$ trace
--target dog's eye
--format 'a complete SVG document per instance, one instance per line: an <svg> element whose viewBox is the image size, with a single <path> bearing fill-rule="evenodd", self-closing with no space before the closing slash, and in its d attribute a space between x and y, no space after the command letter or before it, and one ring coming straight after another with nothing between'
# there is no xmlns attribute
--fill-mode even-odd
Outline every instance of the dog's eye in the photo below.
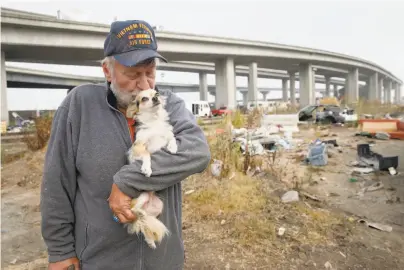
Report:
<svg viewBox="0 0 404 270"><path fill-rule="evenodd" d="M150 99L146 97L143 97L141 101L144 102L148 101Z"/></svg>

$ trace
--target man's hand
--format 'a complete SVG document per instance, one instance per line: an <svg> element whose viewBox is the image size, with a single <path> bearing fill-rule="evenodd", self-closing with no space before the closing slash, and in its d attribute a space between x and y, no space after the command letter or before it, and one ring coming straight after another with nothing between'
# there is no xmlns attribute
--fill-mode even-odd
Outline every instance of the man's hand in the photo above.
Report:
<svg viewBox="0 0 404 270"><path fill-rule="evenodd" d="M49 264L48 266L48 270L79 270L79 261L75 256L74 258L70 258L66 260ZM74 269L73 267L68 267L72 265L74 265Z"/></svg>
<svg viewBox="0 0 404 270"><path fill-rule="evenodd" d="M119 219L120 223L127 223L132 222L136 220L136 217L130 209L131 208L131 204L132 198L121 192L116 184L113 184L112 187L110 195L108 199L110 207L112 211Z"/></svg>

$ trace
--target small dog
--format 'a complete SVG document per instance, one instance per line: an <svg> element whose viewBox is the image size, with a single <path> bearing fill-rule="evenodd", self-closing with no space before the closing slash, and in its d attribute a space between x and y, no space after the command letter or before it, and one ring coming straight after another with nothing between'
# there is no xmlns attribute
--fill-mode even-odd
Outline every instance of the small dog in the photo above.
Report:
<svg viewBox="0 0 404 270"><path fill-rule="evenodd" d="M169 123L169 117L168 112L164 109L165 101L159 94L159 92L153 89L148 89L138 93L127 109L126 116L134 119L137 124L135 141L127 153L129 162L132 163L138 160L142 161L141 171L148 177L152 175L151 160L151 155L165 146L169 152L173 154L177 153L177 144L173 132L173 128ZM163 202L156 196L154 192L144 192L137 198L132 200L131 209L138 219L129 225L128 230L130 234L142 232L145 240L152 249L156 248L155 242L160 242L169 232L165 225L157 218L161 213L163 209Z"/></svg>

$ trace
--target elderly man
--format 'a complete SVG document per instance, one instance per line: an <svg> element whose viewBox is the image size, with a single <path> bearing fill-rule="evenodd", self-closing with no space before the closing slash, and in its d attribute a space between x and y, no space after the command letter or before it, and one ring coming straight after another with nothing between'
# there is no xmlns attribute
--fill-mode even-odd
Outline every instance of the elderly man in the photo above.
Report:
<svg viewBox="0 0 404 270"><path fill-rule="evenodd" d="M193 115L186 109L184 101L169 91L160 91L160 94L167 97L166 108L170 114L170 121L173 126L178 146L178 153L173 155L164 149L152 155L152 164L153 174L149 177L145 177L140 170L141 163L128 164L125 154L134 140L134 123L124 115L126 108L133 95L143 90L155 87L156 65L157 59L165 60L157 51L157 44L153 28L145 21L122 21L113 23L104 45L105 58L102 65L107 82L103 84L89 84L78 86L72 90L61 104L55 114L46 156L41 194L42 234L48 248L49 260L48 269L116 270L169 270L182 269L184 262L184 250L182 236L182 208L181 181L193 174L202 172L208 165L210 160L210 152L202 130L197 125ZM130 210L130 201L139 195L141 191L155 191L164 203L164 211L159 218L171 232L154 250L148 247L141 234L129 235L124 224L132 221L136 218Z"/></svg>

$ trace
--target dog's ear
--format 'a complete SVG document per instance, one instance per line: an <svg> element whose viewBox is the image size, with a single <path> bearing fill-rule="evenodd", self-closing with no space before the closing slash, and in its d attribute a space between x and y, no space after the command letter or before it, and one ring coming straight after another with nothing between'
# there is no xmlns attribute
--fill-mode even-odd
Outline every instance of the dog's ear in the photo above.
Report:
<svg viewBox="0 0 404 270"><path fill-rule="evenodd" d="M137 99L133 101L128 105L126 112L126 117L128 118L132 118L138 113L139 107L139 102Z"/></svg>

